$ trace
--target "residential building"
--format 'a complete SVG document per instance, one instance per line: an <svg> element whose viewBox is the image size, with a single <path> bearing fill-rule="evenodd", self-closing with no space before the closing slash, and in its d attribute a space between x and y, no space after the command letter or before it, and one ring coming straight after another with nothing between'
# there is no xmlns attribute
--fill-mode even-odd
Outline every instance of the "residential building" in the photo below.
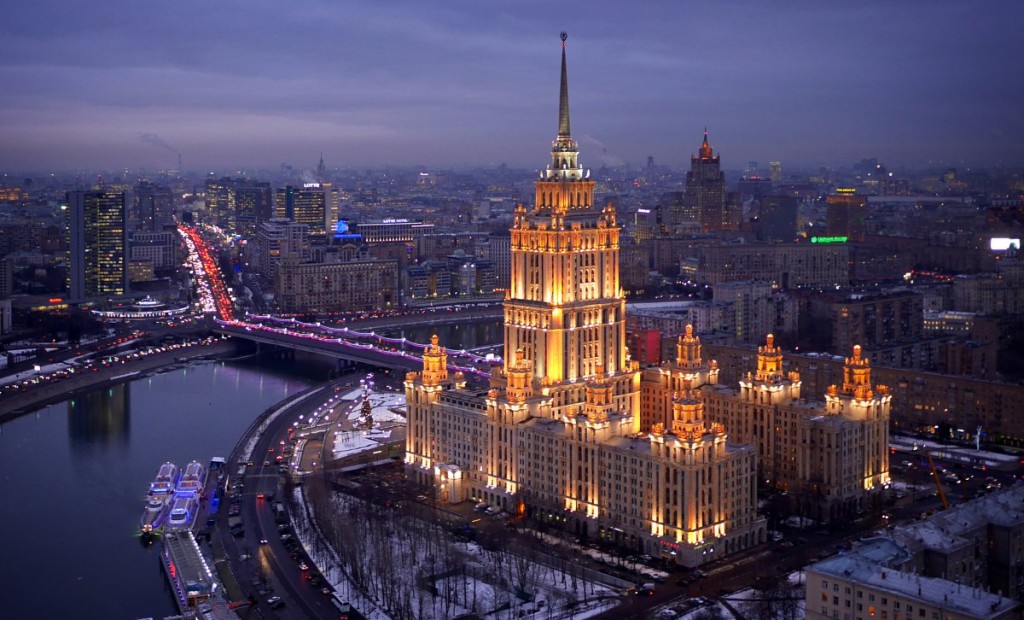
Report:
<svg viewBox="0 0 1024 620"><path fill-rule="evenodd" d="M992 620L1015 619L1020 617L1020 604L1002 595L963 585L950 580L933 578L886 567L863 555L852 554L836 556L808 566L805 570L806 583L805 598L806 618L873 618L895 620Z"/></svg>
<svg viewBox="0 0 1024 620"><path fill-rule="evenodd" d="M277 266L274 279L275 301L280 312L290 314L316 315L360 311L370 311L393 308L399 304L398 262L393 260L380 260L370 257L365 250L351 245L345 245L324 253L317 262L298 262L293 259L282 260Z"/></svg>
<svg viewBox="0 0 1024 620"><path fill-rule="evenodd" d="M713 285L721 282L743 280L768 280L775 288L786 289L805 287L832 287L849 285L849 247L841 243L832 244L822 243L762 244L732 243L700 246L697 250L698 261L697 278L699 282Z"/></svg>
<svg viewBox="0 0 1024 620"><path fill-rule="evenodd" d="M842 385L829 385L822 403L802 399L800 373L783 370L783 354L769 333L765 345L758 348L756 372L748 372L735 389L718 383L701 389L708 418L729 428L735 440L756 446L759 477L762 482L789 493L792 504L806 516L827 521L856 514L874 494L880 493L889 482L889 422L891 397L887 386L871 384L871 365L858 346L853 346L853 356L844 360Z"/></svg>
<svg viewBox="0 0 1024 620"><path fill-rule="evenodd" d="M308 230L308 226L292 222L285 219L274 219L261 224L257 239L258 247L259 267L260 275L269 281L274 281L277 265L286 260L300 263L308 261L310 253L310 244Z"/></svg>

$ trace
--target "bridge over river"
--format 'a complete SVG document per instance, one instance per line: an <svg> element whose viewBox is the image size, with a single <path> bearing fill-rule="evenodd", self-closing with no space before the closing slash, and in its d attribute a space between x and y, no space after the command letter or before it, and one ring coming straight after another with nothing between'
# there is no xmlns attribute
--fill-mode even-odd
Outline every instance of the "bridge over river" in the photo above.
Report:
<svg viewBox="0 0 1024 620"><path fill-rule="evenodd" d="M243 321L213 321L212 329L217 333L278 348L309 353L346 362L359 363L399 370L418 370L422 368L422 352L428 345L402 336L396 337L377 333L364 322L355 327L334 327L275 317L250 315ZM496 310L489 313L469 313L465 315L453 313L431 317L392 317L373 322L376 326L390 333L397 333L404 327L420 330L452 325L458 328L477 321L494 325ZM483 377L489 377L491 365L499 362L500 345L487 345L467 350L447 348L450 369ZM395 319L404 318L404 322Z"/></svg>

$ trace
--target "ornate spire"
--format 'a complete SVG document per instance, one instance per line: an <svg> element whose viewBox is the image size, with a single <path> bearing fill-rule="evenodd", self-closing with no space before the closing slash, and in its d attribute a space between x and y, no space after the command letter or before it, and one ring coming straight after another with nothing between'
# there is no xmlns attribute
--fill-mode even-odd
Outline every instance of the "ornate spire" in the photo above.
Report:
<svg viewBox="0 0 1024 620"><path fill-rule="evenodd" d="M561 71L559 117L558 138L566 138L571 137L570 126L566 57L565 48L565 42L567 38L567 33L563 31L560 35L562 42Z"/></svg>
<svg viewBox="0 0 1024 620"><path fill-rule="evenodd" d="M703 140L702 144L700 148L699 157L702 159L711 159L713 156L713 152L711 147L708 141L708 132L706 126L704 130Z"/></svg>

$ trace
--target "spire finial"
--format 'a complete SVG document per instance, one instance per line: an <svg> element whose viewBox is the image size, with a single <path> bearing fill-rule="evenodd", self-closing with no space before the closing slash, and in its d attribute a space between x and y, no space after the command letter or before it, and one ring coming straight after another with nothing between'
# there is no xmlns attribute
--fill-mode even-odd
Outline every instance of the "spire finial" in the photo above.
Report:
<svg viewBox="0 0 1024 620"><path fill-rule="evenodd" d="M700 157L703 159L709 159L713 157L713 152L708 142L708 131L705 125L704 131L703 140L702 144L700 148Z"/></svg>
<svg viewBox="0 0 1024 620"><path fill-rule="evenodd" d="M558 138L569 137L571 134L570 130L569 111L566 56L565 53L565 42L567 38L567 34L564 30L560 35L562 43L561 74L560 93Z"/></svg>

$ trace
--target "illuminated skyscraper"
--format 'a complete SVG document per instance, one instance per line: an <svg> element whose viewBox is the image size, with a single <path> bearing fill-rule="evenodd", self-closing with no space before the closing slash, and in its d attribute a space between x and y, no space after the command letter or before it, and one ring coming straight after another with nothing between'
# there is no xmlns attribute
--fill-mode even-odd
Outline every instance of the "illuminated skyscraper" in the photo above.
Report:
<svg viewBox="0 0 1024 620"><path fill-rule="evenodd" d="M311 238L322 241L326 238L329 220L332 216L329 208L330 188L325 188L319 183L306 183L301 188L289 186L277 190L276 199L276 217L293 221L294 223L307 225ZM333 233L333 221L330 227Z"/></svg>
<svg viewBox="0 0 1024 620"><path fill-rule="evenodd" d="M696 154L691 156L691 170L687 172L685 190L685 211L696 215L702 232L716 232L738 229L738 219L728 200L724 175L720 170L720 156L714 153L708 141L707 129L705 130L702 144Z"/></svg>
<svg viewBox="0 0 1024 620"><path fill-rule="evenodd" d="M579 535L599 538L691 567L705 563L765 541L765 522L756 515L755 453L751 448L729 444L723 426L706 422L690 365L663 370L677 388L658 402L671 410L669 422L641 435L641 375L637 362L629 360L625 341L625 299L619 283L619 228L614 207L594 205L594 183L578 161L578 148L570 133L566 61L563 35L558 132L551 151L551 162L536 183L534 207L516 206L511 232L511 282L504 306L505 366L493 368L489 389L472 390L461 372L448 373L447 354L435 337L423 357L423 371L406 375L407 417L406 465L412 478L436 487L439 498L450 503L480 500L541 521L556 523Z"/></svg>
<svg viewBox="0 0 1024 620"><path fill-rule="evenodd" d="M242 178L234 179L226 177L216 180L208 180L206 184L206 201L207 221L215 224L232 234L237 234L247 239L254 239L261 224L274 218L273 197L269 183Z"/></svg>
<svg viewBox="0 0 1024 620"><path fill-rule="evenodd" d="M127 291L128 274L127 263L127 235L125 197L122 192L94 191L74 191L67 194L68 265L68 296L71 301L80 301L124 295Z"/></svg>

